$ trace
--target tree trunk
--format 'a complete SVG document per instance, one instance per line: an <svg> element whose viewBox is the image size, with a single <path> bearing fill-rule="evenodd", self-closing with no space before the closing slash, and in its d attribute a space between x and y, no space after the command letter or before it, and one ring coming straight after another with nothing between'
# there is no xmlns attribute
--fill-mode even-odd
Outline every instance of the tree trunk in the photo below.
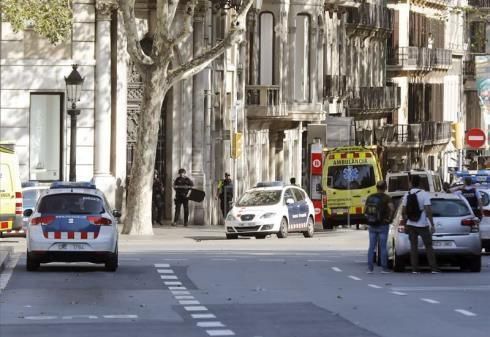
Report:
<svg viewBox="0 0 490 337"><path fill-rule="evenodd" d="M144 92L140 112L136 145L131 171L127 197L127 213L122 234L139 235L152 235L152 192L154 169L158 139L159 123L161 115L161 107L165 96L168 90L167 86L162 85L163 72L158 68L151 68L147 73L144 80Z"/></svg>

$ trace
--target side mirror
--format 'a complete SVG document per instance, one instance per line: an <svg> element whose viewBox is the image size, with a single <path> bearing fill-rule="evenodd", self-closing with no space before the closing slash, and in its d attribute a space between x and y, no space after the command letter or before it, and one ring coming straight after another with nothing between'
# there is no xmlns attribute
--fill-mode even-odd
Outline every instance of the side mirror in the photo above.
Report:
<svg viewBox="0 0 490 337"><path fill-rule="evenodd" d="M293 202L295 202L293 198L287 198L286 201L286 205L290 205L295 203Z"/></svg>
<svg viewBox="0 0 490 337"><path fill-rule="evenodd" d="M24 218L25 217L29 217L33 214L33 210L31 209L25 209L23 213Z"/></svg>
<svg viewBox="0 0 490 337"><path fill-rule="evenodd" d="M112 213L115 218L120 218L121 216L121 212L118 210L113 210L113 211Z"/></svg>

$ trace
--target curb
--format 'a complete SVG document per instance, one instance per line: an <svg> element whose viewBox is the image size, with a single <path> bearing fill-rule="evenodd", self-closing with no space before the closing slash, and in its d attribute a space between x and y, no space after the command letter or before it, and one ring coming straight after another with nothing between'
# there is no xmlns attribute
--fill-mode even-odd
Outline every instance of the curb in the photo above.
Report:
<svg viewBox="0 0 490 337"><path fill-rule="evenodd" d="M13 250L12 247L3 247L1 248L0 249L0 274L4 270L8 262L10 255L11 254Z"/></svg>

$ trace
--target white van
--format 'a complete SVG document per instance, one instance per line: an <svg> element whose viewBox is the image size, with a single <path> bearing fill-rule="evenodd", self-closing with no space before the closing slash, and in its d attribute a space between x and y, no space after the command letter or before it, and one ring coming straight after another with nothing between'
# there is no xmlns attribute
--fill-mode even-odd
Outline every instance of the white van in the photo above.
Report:
<svg viewBox="0 0 490 337"><path fill-rule="evenodd" d="M416 169L416 170L393 172L388 172L386 176L387 190L387 194L391 196L396 207L404 194L409 191L410 185L410 175L416 175L420 176L420 188L428 192L442 192L442 182L440 176L436 172L428 170Z"/></svg>

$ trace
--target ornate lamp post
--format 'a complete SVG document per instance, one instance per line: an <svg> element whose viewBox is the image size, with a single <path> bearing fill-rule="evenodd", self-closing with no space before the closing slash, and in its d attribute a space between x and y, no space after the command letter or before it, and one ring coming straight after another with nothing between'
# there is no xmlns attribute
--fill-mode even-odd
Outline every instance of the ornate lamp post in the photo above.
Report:
<svg viewBox="0 0 490 337"><path fill-rule="evenodd" d="M69 181L76 181L76 156L77 130L77 117L80 113L80 109L76 109L76 102L80 101L81 90L84 80L81 76L77 70L78 66L75 64L71 66L73 69L69 76L65 78L67 98L67 102L71 104L67 110L68 115L70 115L71 119L71 125L70 160Z"/></svg>

